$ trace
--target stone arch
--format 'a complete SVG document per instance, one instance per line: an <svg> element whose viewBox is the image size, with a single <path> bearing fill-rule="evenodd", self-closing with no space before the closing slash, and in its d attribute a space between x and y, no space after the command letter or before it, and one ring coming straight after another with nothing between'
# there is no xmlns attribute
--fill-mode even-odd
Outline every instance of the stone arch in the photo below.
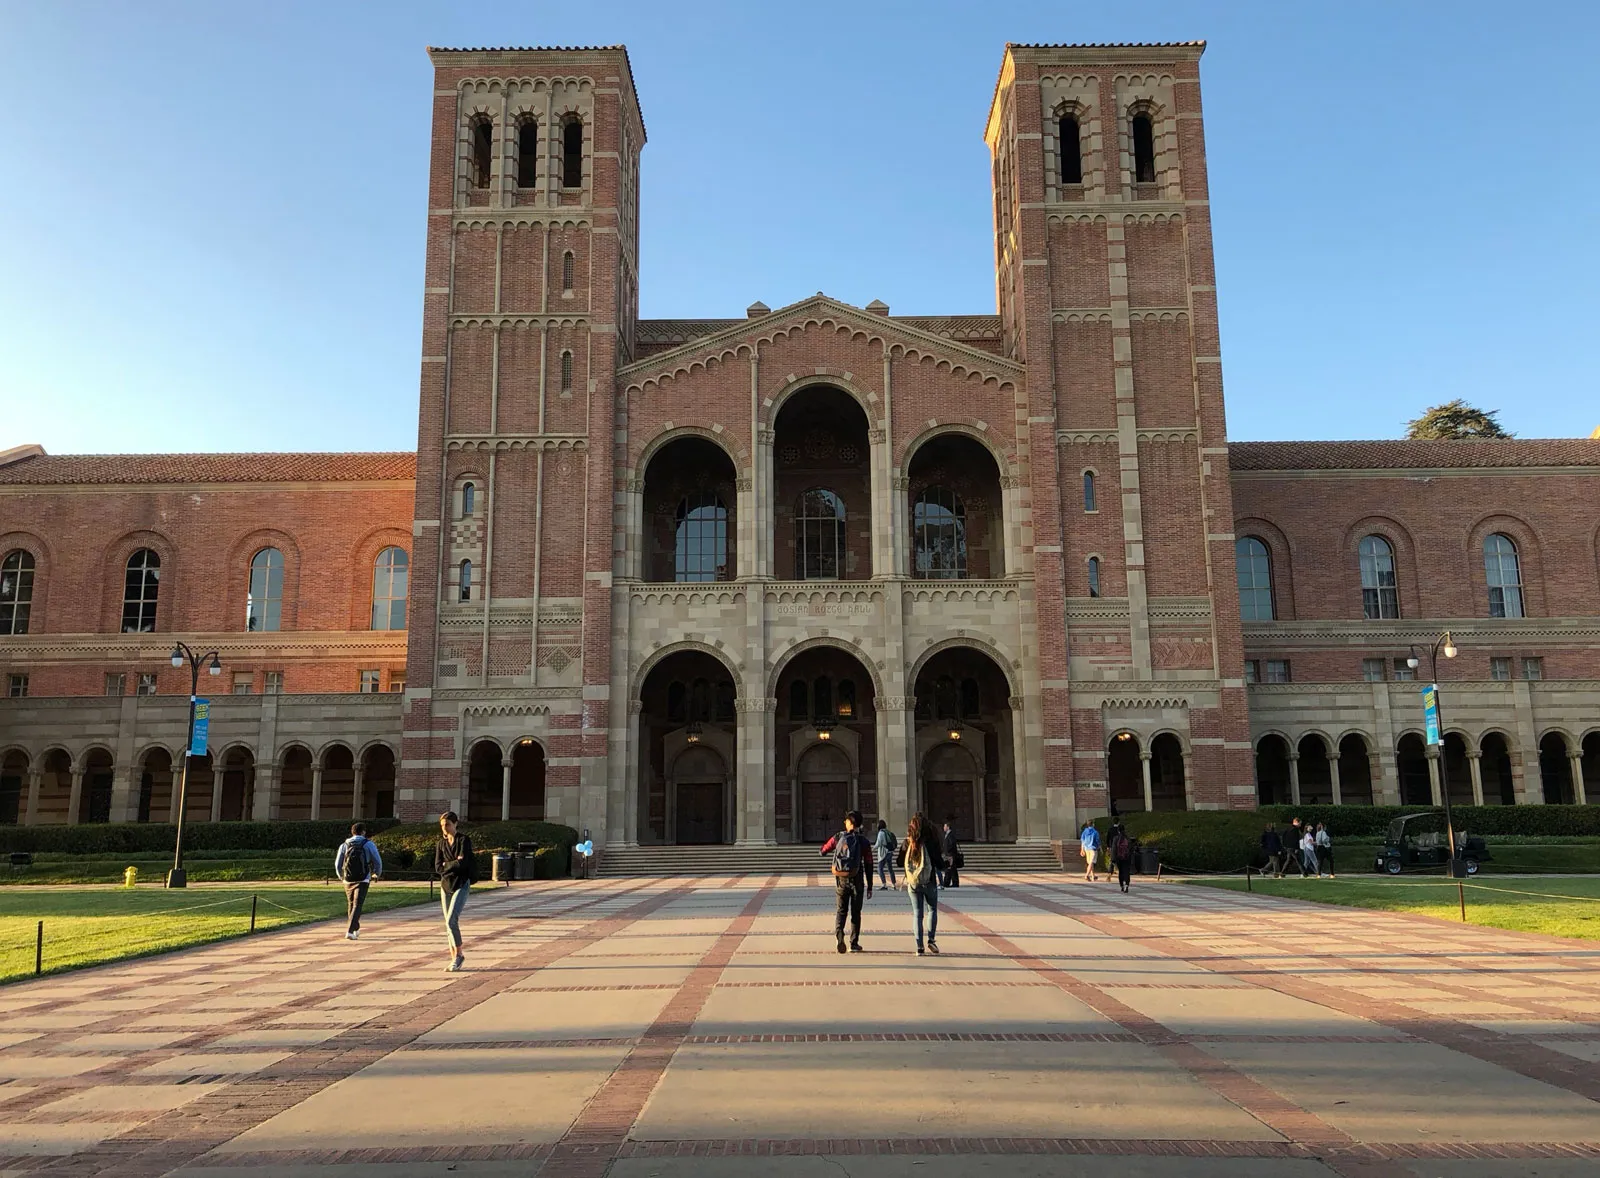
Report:
<svg viewBox="0 0 1600 1178"><path fill-rule="evenodd" d="M666 644L647 654L641 661L635 671L630 691L630 699L640 700L644 683L657 664L674 654L686 651L697 651L708 655L720 662L733 678L737 690L742 682L742 664L735 661L727 651L717 646L696 640L685 639Z"/></svg>
<svg viewBox="0 0 1600 1178"><path fill-rule="evenodd" d="M1181 751L1187 755L1192 754L1192 745L1188 734L1172 727L1163 727L1155 730L1149 735L1149 743L1153 745L1158 738L1168 736L1176 740Z"/></svg>
<svg viewBox="0 0 1600 1178"><path fill-rule="evenodd" d="M1019 477L1015 455L996 440L991 431L979 428L976 422L958 419L939 422L924 429L901 448L897 468L902 472L909 471L910 465L917 452L930 442L942 436L958 435L976 442L989 452L1002 478L1002 486Z"/></svg>
<svg viewBox="0 0 1600 1178"><path fill-rule="evenodd" d="M880 429L884 426L879 414L880 404L876 394L865 392L841 373L813 373L796 376L786 381L778 391L763 400L759 422L765 429L772 430L780 413L789 400L808 389L818 387L835 388L856 401L867 419L870 429Z"/></svg>
<svg viewBox="0 0 1600 1178"><path fill-rule="evenodd" d="M768 675L766 695L771 698L776 695L778 683L787 664L800 654L819 647L832 647L847 653L859 661L869 675L875 698L881 699L884 695L880 668L862 648L851 640L840 636L828 635L809 638L798 642L777 654Z"/></svg>
<svg viewBox="0 0 1600 1178"><path fill-rule="evenodd" d="M1345 531L1340 549L1343 561L1342 574L1347 580L1356 610L1352 616L1361 617L1360 543L1367 535L1377 535L1388 541L1393 551L1396 571L1400 618L1422 617L1419 571L1415 543L1408 529L1390 515L1372 514L1353 522Z"/></svg>
<svg viewBox="0 0 1600 1178"><path fill-rule="evenodd" d="M927 646L914 660L907 672L907 682L914 685L927 663L936 655L946 650L960 648L969 648L986 655L995 663L1005 679L1011 696L1019 695L1017 672L1013 658L996 643L985 637L962 635L939 640Z"/></svg>
<svg viewBox="0 0 1600 1178"><path fill-rule="evenodd" d="M632 476L641 488L650 463L661 451L674 442L689 438L697 438L710 443L723 451L736 471L745 471L749 465L749 450L733 446L733 440L726 430L720 432L712 428L695 425L675 425L658 432L642 444L632 465Z"/></svg>

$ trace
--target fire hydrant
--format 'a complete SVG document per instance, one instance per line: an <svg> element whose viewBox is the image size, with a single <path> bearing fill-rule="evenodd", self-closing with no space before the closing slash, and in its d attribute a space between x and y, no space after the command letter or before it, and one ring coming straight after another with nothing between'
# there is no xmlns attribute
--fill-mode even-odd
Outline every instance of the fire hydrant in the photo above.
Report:
<svg viewBox="0 0 1600 1178"><path fill-rule="evenodd" d="M124 876L124 886L131 888L136 886L138 878L138 868L130 866L125 869Z"/></svg>

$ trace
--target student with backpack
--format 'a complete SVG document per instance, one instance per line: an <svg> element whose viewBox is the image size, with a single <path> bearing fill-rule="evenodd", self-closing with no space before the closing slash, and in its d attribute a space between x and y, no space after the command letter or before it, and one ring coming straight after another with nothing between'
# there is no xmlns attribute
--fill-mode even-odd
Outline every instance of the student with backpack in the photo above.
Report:
<svg viewBox="0 0 1600 1178"><path fill-rule="evenodd" d="M935 955L940 954L936 940L938 916L938 882L942 865L938 838L932 836L927 819L919 813L911 818L906 832L905 883L913 911L917 955L924 955L924 914L928 915L926 951Z"/></svg>
<svg viewBox="0 0 1600 1178"><path fill-rule="evenodd" d="M382 863L378 848L367 836L366 823L358 822L351 827L351 835L337 850L334 863L335 874L343 881L347 898L347 923L346 940L357 941L361 922L360 917L371 882L381 875Z"/></svg>
<svg viewBox="0 0 1600 1178"><path fill-rule="evenodd" d="M837 953L846 954L845 926L847 913L850 919L851 931L848 951L861 952L860 933L862 902L872 894L872 846L859 829L862 819L858 811L851 811L844 817L844 829L828 840L821 849L822 854L832 856L831 866L836 888L836 919L835 926Z"/></svg>
<svg viewBox="0 0 1600 1178"><path fill-rule="evenodd" d="M440 882L441 905L449 939L451 959L446 972L459 972L464 962L463 943L459 925L460 917L466 903L471 884L477 880L474 849L470 837L459 830L459 816L450 810L439 817L441 836L436 845L434 871Z"/></svg>
<svg viewBox="0 0 1600 1178"><path fill-rule="evenodd" d="M874 846L874 856L878 867L880 887L898 887L895 864L897 841L885 820L880 819Z"/></svg>
<svg viewBox="0 0 1600 1178"><path fill-rule="evenodd" d="M1113 826L1109 840L1109 849L1112 862L1116 869L1120 891L1126 894L1130 889L1131 866L1134 852L1133 843L1122 824L1119 822Z"/></svg>

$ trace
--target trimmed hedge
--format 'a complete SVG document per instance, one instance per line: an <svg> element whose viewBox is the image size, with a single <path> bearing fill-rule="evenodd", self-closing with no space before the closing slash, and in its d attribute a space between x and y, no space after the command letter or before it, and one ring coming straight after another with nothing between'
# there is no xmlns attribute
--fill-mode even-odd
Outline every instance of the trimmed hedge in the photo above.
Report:
<svg viewBox="0 0 1600 1178"><path fill-rule="evenodd" d="M7 851L51 852L78 855L109 855L173 851L177 828L171 824L125 823L7 827L0 840ZM351 819L315 821L227 822L186 822L185 850L249 850L266 851L328 848L330 853L350 834ZM365 820L371 833L397 826L394 819Z"/></svg>
<svg viewBox="0 0 1600 1178"><path fill-rule="evenodd" d="M472 837L480 879L487 880L491 877L491 855L497 851L514 851L519 843L539 843L535 863L535 878L561 878L570 873L570 850L579 840L578 831L565 825L535 821L519 821L475 823L468 821L463 830ZM440 836L437 822L394 826L373 838L386 862L402 869L428 870L432 868L434 851Z"/></svg>
<svg viewBox="0 0 1600 1178"><path fill-rule="evenodd" d="M1124 814L1121 819L1128 834L1142 846L1158 848L1163 863L1179 870L1225 872L1240 870L1257 856L1263 822L1256 813L1248 811L1151 812ZM1109 816L1094 820L1104 846L1112 824Z"/></svg>
<svg viewBox="0 0 1600 1178"><path fill-rule="evenodd" d="M1544 805L1488 806L1453 805L1452 816L1455 827L1479 835L1539 835L1600 836L1600 805ZM1393 819L1406 814L1427 812L1438 808L1422 806L1385 807L1320 805L1295 807L1278 805L1262 807L1255 812L1262 825L1270 821L1282 826L1298 815L1304 822L1325 823L1332 837L1382 837Z"/></svg>

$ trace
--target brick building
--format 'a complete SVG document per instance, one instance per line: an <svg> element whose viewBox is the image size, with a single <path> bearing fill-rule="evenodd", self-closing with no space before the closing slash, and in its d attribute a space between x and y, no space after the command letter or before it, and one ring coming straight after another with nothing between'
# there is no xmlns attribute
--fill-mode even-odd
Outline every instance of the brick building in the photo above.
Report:
<svg viewBox="0 0 1600 1178"><path fill-rule="evenodd" d="M1137 46L1007 45L989 116L998 314L911 318L818 296L775 310L755 301L741 319L638 319L640 163L646 130L624 48L436 50L417 454L54 457L28 447L0 457L0 675L0 820L161 820L186 717L184 672L166 664L173 640L222 653L212 747L189 805L209 819L463 810L471 818L542 815L587 829L603 844L788 843L825 837L847 805L901 824L912 809L951 815L969 839L1040 842L1105 809L1249 807L1260 800L1423 801L1437 793L1509 803L1573 800L1600 788L1600 570L1594 512L1600 441L1226 443L1196 44ZM1424 750L1409 651L1450 627L1462 651L1447 667L1443 766Z"/></svg>

